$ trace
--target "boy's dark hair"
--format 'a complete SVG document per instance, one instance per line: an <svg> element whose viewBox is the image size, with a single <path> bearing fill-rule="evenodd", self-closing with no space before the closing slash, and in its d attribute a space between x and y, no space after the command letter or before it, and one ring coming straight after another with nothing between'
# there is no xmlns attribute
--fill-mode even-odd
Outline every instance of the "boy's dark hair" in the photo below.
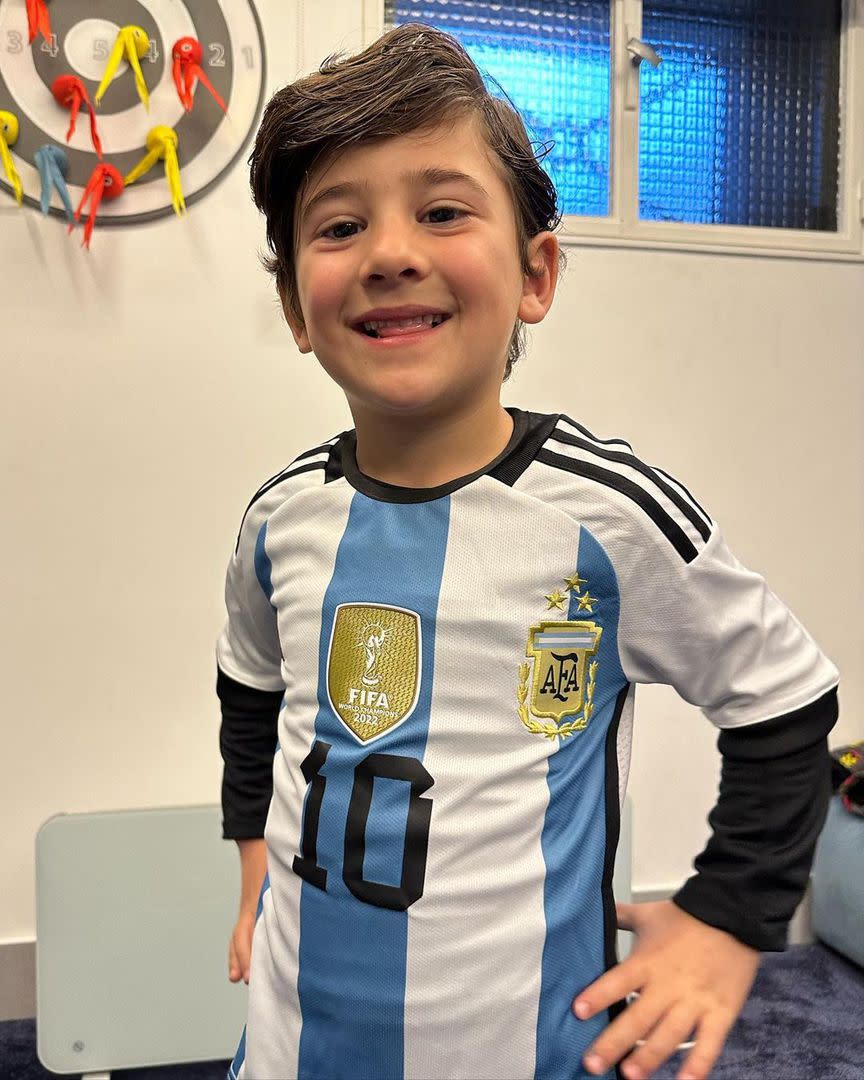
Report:
<svg viewBox="0 0 864 1080"><path fill-rule="evenodd" d="M523 275L534 273L527 260L528 241L542 231L553 231L560 223L555 186L539 164L553 144L546 145L539 157L535 157L521 117L513 105L489 94L481 74L461 44L450 35L422 23L406 23L386 32L360 54L341 60L342 53L328 56L314 73L301 78L278 91L267 104L250 159L253 199L266 218L267 243L274 257L263 259L268 271L275 274L278 291L291 316L302 322L294 262L296 214L307 178L317 166L327 166L340 152L374 140L425 131L439 124L477 115L488 145L501 164L501 174L513 201ZM518 318L509 345L505 381L524 350L524 324ZM559 272L566 268L566 254L559 250Z"/></svg>

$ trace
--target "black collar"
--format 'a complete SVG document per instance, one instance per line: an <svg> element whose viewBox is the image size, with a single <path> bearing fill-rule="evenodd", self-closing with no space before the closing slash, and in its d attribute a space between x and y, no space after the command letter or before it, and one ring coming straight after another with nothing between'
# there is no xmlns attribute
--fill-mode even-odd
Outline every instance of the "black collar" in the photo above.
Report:
<svg viewBox="0 0 864 1080"><path fill-rule="evenodd" d="M514 422L514 428L508 444L496 458L481 469L438 486L426 488L413 488L390 484L368 476L359 470L356 458L356 430L345 431L334 446L334 455L341 464L341 471L350 485L356 490L375 500L394 503L416 503L432 501L446 496L487 474L511 486L528 465L559 419L558 415L550 415L531 413L512 407L506 407Z"/></svg>

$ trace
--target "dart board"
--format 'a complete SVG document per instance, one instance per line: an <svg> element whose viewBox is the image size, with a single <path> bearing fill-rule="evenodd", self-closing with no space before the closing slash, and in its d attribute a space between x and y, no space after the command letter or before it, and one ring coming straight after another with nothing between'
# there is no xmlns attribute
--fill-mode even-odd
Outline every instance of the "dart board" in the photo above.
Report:
<svg viewBox="0 0 864 1080"><path fill-rule="evenodd" d="M260 20L251 0L53 0L48 5L52 33L49 41L39 35L29 45L26 0L0 0L0 109L19 116L19 136L11 151L24 188L24 202L38 208L41 182L34 154L48 142L65 148L69 159L67 186L76 207L99 159L92 145L87 107L82 107L72 139L65 141L71 114L56 102L50 89L57 76L71 74L80 78L93 102L120 28L131 25L141 27L149 37L149 50L139 61L150 98L149 112L139 98L130 66L122 60L98 107L94 106L105 161L126 176L147 153L146 141L148 130L160 124L176 130L183 196L189 205L218 183L236 161L251 136L262 107L265 82L265 53ZM138 223L173 213L170 190L160 161L115 200L102 202L97 219L100 224ZM227 116L200 81L194 91L194 108L186 113L173 81L171 49L176 40L190 35L202 45L201 67L227 107ZM0 168L0 187L13 191ZM52 213L62 217L64 211L52 207Z"/></svg>

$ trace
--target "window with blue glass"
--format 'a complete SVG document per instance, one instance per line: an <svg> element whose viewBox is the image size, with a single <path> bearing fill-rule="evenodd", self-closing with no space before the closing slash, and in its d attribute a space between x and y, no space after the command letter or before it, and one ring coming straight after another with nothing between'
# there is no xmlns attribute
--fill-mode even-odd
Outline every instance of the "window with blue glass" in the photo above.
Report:
<svg viewBox="0 0 864 1080"><path fill-rule="evenodd" d="M639 217L648 220L836 231L839 161L841 0L664 0L655 4L645 0L641 35L663 59L659 67L641 64L639 135Z"/></svg>
<svg viewBox="0 0 864 1080"><path fill-rule="evenodd" d="M840 36L843 0L644 0L641 37L662 59L658 67L641 63L638 167L640 220L807 230L837 231L840 145ZM541 162L558 189L560 210L567 215L606 217L610 211L611 25L611 0L536 0L533 4L436 1L405 3L385 0L385 26L421 21L457 37L483 74L491 93L507 97L520 112L534 146L554 144Z"/></svg>

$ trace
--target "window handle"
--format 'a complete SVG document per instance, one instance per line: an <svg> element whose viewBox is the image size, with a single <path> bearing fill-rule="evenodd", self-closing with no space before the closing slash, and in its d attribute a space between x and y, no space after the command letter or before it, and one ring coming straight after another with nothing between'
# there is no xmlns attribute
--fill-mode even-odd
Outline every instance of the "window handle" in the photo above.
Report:
<svg viewBox="0 0 864 1080"><path fill-rule="evenodd" d="M632 35L628 26L627 31L628 40L626 47L627 52L630 56L630 62L626 75L625 100L625 110L635 110L638 98L639 80L639 67L645 59L655 68L659 66L662 60L653 47Z"/></svg>

